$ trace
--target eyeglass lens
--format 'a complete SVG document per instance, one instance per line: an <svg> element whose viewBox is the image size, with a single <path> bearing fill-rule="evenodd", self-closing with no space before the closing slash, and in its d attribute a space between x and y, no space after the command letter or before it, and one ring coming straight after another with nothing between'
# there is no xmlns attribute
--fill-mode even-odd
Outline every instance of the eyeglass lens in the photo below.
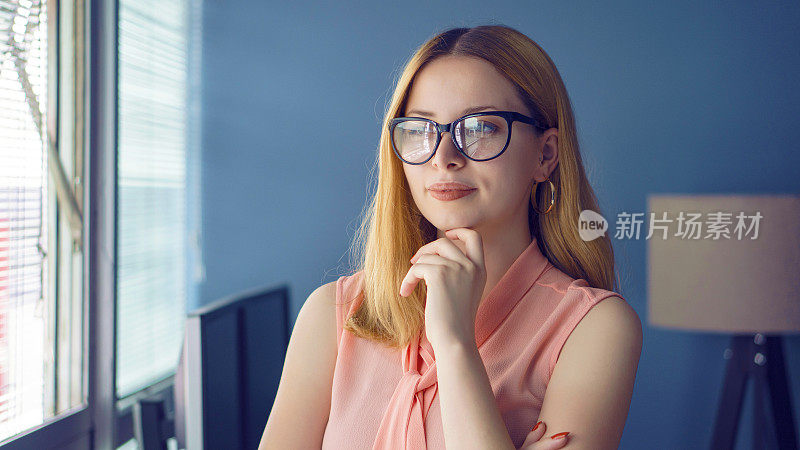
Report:
<svg viewBox="0 0 800 450"><path fill-rule="evenodd" d="M465 118L456 123L453 132L457 146L471 158L478 160L490 159L502 152L507 141L508 135L508 125L504 116L484 115ZM402 159L411 163L418 163L426 160L434 150L437 143L437 131L433 123L422 120L408 120L398 123L395 127L393 133L393 142Z"/></svg>

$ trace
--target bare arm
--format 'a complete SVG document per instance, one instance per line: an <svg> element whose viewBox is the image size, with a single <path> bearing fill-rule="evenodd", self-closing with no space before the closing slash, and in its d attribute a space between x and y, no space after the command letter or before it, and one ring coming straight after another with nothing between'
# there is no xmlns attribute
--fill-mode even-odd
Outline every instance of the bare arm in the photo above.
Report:
<svg viewBox="0 0 800 450"><path fill-rule="evenodd" d="M469 449L515 449L496 404L494 394L484 365L477 348L473 340L472 345L457 343L440 350L435 350L441 414L446 446L450 448Z"/></svg>
<svg viewBox="0 0 800 450"><path fill-rule="evenodd" d="M321 286L311 293L298 314L291 336L276 397L259 446L259 450L276 449L301 449L320 448L327 423L330 407L333 374L337 353L336 332L335 281Z"/></svg>
<svg viewBox="0 0 800 450"><path fill-rule="evenodd" d="M635 311L620 297L610 297L595 305L578 324L565 342L548 385L539 418L546 427L546 436L562 432L569 432L566 449L618 449L628 412L642 346L642 333L641 322ZM522 447L527 448L528 440Z"/></svg>

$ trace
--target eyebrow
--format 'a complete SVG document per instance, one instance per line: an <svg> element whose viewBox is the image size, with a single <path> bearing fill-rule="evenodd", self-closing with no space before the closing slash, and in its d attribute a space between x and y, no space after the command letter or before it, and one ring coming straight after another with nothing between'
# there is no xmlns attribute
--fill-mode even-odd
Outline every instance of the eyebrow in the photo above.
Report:
<svg viewBox="0 0 800 450"><path fill-rule="evenodd" d="M467 108L461 112L461 116L485 110L489 109L496 110L500 108L490 105L485 106L475 106ZM434 113L429 112L416 109L406 112L407 116L417 115L424 116L433 117Z"/></svg>

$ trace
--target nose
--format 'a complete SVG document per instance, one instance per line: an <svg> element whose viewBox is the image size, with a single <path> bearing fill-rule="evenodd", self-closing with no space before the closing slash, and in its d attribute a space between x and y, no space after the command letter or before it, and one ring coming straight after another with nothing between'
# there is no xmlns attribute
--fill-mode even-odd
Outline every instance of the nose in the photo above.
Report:
<svg viewBox="0 0 800 450"><path fill-rule="evenodd" d="M431 162L434 167L441 168L450 168L451 165L463 166L466 159L454 144L451 131L446 131L441 133L441 140L435 150L434 156L431 158Z"/></svg>

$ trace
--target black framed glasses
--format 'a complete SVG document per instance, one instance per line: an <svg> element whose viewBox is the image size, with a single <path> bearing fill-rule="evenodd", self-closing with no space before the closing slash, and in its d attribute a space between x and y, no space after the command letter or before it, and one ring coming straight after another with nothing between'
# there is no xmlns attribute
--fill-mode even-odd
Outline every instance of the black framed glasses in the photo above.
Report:
<svg viewBox="0 0 800 450"><path fill-rule="evenodd" d="M515 111L486 111L465 115L448 124L441 124L432 120L419 117L402 117L391 119L388 124L391 143L396 154L403 162L413 165L423 164L432 158L441 140L443 132L450 132L455 147L467 158L474 161L486 161L499 157L507 148L511 138L512 125L514 121L524 122L540 129L548 129L543 124L532 118Z"/></svg>

